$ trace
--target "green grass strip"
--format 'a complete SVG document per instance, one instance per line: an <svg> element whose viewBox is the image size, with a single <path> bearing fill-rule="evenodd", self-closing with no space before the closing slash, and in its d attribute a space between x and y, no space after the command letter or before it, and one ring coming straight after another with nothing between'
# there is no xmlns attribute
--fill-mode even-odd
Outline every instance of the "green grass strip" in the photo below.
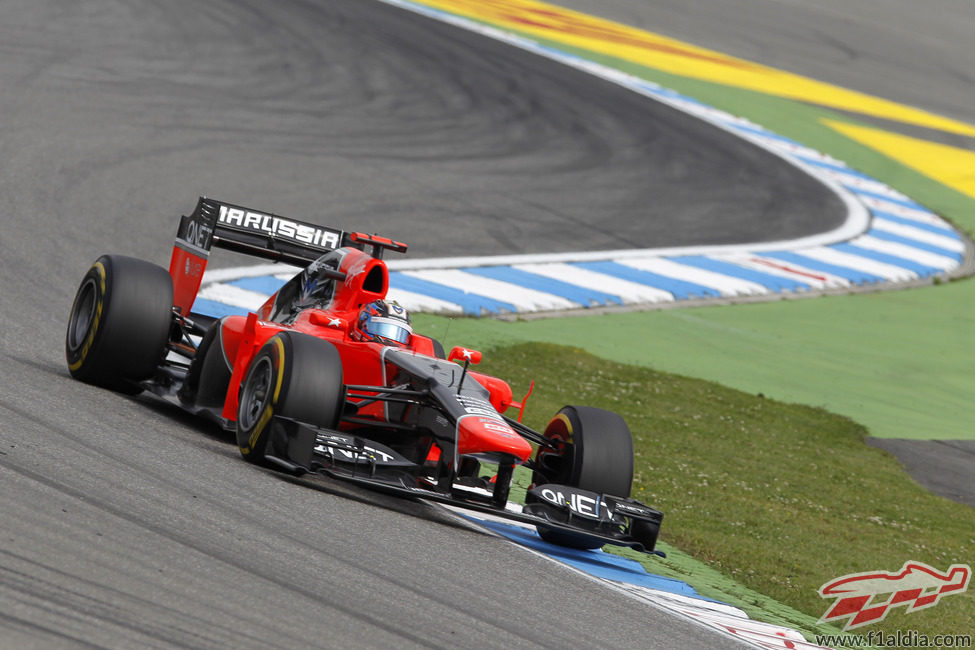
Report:
<svg viewBox="0 0 975 650"><path fill-rule="evenodd" d="M619 412L627 421L635 439L634 497L664 512L663 537L670 560L639 556L649 572L686 580L703 594L741 607L757 618L823 634L831 628L815 624L831 603L818 597L818 587L838 576L868 570L897 570L909 558L943 569L954 563L969 563L975 549L975 509L938 497L917 485L889 454L864 444L865 428L851 420L817 408L781 402L700 380L600 359L580 349L541 343L525 343L491 350L480 370L510 379L517 398L527 390L529 378L537 381L524 422L540 430L565 403L591 405ZM897 607L877 628L890 632L912 628L927 634L968 632L975 617L975 595L966 593L944 599L938 606L908 615Z"/></svg>
<svg viewBox="0 0 975 650"><path fill-rule="evenodd" d="M511 323L487 319L451 319L420 315L421 330L476 346L492 347L518 341L550 341L580 347L604 358L712 380L754 395L760 393L780 400L821 406L866 424L871 436L920 439L969 439L973 437L971 396L975 394L971 332L975 327L975 286L970 282L956 282L928 288L852 296L840 296L751 304L536 320Z"/></svg>

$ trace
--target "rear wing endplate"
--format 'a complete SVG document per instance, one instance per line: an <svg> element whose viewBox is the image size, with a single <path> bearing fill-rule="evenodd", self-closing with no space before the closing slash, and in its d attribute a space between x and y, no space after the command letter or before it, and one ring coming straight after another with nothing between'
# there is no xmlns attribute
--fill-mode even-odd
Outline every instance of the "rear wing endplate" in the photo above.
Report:
<svg viewBox="0 0 975 650"><path fill-rule="evenodd" d="M304 267L325 253L347 245L365 250L369 246L374 257L381 258L385 249L404 253L407 249L406 244L377 236L325 227L200 196L195 209L190 215L181 217L174 245L170 268L174 284L174 305L187 315L200 288L211 248L217 247L273 261Z"/></svg>

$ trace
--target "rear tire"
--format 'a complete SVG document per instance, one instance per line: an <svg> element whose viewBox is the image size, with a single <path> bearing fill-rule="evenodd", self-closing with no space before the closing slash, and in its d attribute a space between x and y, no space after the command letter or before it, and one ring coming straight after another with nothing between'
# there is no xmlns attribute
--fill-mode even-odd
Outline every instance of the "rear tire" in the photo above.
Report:
<svg viewBox="0 0 975 650"><path fill-rule="evenodd" d="M252 463L266 464L265 456L272 429L273 416L281 416L319 427L333 429L337 426L343 411L345 393L343 383L341 358L336 348L330 343L308 335L286 331L275 335L261 349L252 361L241 385L236 427L237 444L243 457Z"/></svg>
<svg viewBox="0 0 975 650"><path fill-rule="evenodd" d="M93 384L134 394L140 392L137 382L151 377L165 356L172 321L173 287L171 276L162 267L136 258L106 255L99 258L82 279L72 307L65 341L66 357L71 377Z"/></svg>
<svg viewBox="0 0 975 650"><path fill-rule="evenodd" d="M543 435L557 444L555 451L540 447L536 455L536 468L532 480L534 484L556 483L607 495L628 498L631 493L634 460L632 437L629 429L622 417L613 412L592 407L566 406L547 425ZM539 526L537 529L543 540L559 545L583 549L599 548L602 544Z"/></svg>

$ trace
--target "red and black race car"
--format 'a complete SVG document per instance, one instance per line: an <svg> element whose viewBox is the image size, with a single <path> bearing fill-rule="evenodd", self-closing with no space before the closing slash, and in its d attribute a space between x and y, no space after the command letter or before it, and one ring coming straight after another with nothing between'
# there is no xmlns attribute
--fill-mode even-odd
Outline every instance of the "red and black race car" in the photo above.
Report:
<svg viewBox="0 0 975 650"><path fill-rule="evenodd" d="M608 542L654 553L662 513L630 498L634 451L629 428L618 414L590 407L565 406L540 433L520 423L525 401L516 402L507 381L470 370L482 357L478 351L455 347L448 357L438 341L415 332L406 310L385 300L390 278L382 256L385 251L406 252L406 245L381 237L327 228L202 197L191 215L181 217L169 270L132 257L102 255L83 277L72 307L66 338L66 358L73 378L130 394L149 391L187 411L211 419L234 433L244 459L296 475L316 473L401 495L438 501L533 524L545 540L578 548L596 548ZM254 313L215 319L191 312L213 246L298 266L302 268ZM520 510L507 503L514 470L520 465L531 471L532 483ZM510 408L518 411L517 419L504 415Z"/></svg>

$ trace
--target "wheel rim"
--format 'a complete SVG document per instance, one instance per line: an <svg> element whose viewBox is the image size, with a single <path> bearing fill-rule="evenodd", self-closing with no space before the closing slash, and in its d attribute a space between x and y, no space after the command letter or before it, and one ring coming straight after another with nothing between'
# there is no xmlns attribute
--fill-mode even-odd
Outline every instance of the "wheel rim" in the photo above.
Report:
<svg viewBox="0 0 975 650"><path fill-rule="evenodd" d="M541 474L533 475L533 480L537 483L539 478L543 478L544 482L572 484L575 462L575 446L569 442L573 426L565 409L562 409L548 425L543 434L548 441L553 444L554 448L540 446L536 454L536 460Z"/></svg>
<svg viewBox="0 0 975 650"><path fill-rule="evenodd" d="M83 284L78 293L68 329L68 348L73 351L79 349L87 337L95 317L97 301L97 292L95 280L89 277Z"/></svg>
<svg viewBox="0 0 975 650"><path fill-rule="evenodd" d="M239 421L241 426L246 430L250 430L258 421L269 401L273 376L273 366L269 357L262 357L255 362L243 390L240 403L240 412Z"/></svg>

